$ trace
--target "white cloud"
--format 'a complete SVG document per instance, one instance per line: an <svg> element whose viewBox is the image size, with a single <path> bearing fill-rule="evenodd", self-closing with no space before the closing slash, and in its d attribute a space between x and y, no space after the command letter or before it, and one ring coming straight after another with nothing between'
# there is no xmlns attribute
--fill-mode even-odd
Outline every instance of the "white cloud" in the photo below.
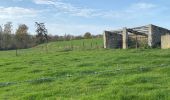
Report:
<svg viewBox="0 0 170 100"><path fill-rule="evenodd" d="M77 35L82 35L86 32L91 32L93 34L102 34L103 30L109 30L114 29L110 27L105 25L100 25L84 24L57 24L47 23L47 28L49 32L50 33L60 35L68 34Z"/></svg>
<svg viewBox="0 0 170 100"><path fill-rule="evenodd" d="M103 15L103 17L110 18L126 19L130 19L135 18L150 16L155 12L153 11L156 11L157 6L153 4L149 3L133 3L135 4L131 4L130 6L123 10L117 11L110 11L102 13Z"/></svg>
<svg viewBox="0 0 170 100"><path fill-rule="evenodd" d="M143 2L131 4L130 6L123 10L114 10L116 11L110 10L107 11L100 9L101 10L97 9L87 8L77 7L69 3L62 2L62 0L32 0L35 2L33 3L39 4L50 5L55 7L58 13L59 12L66 13L74 16L89 17L93 17L110 18L119 18L117 19L127 18L127 19L136 17L144 15L149 14L148 12L153 9L156 8L156 5L149 3L145 3ZM150 14L152 13L151 11Z"/></svg>
<svg viewBox="0 0 170 100"><path fill-rule="evenodd" d="M32 0L37 4L55 4L55 1L51 0Z"/></svg>
<svg viewBox="0 0 170 100"><path fill-rule="evenodd" d="M0 7L0 18L3 19L13 19L25 17L32 17L36 16L37 12L37 11L33 9L29 9L20 7Z"/></svg>
<svg viewBox="0 0 170 100"><path fill-rule="evenodd" d="M147 9L145 10L151 9L156 7L156 5L155 4L140 2L142 3L136 3L131 6L131 9Z"/></svg>
<svg viewBox="0 0 170 100"><path fill-rule="evenodd" d="M97 16L98 14L96 9L85 8L73 6L72 4L62 2L59 0L56 1L52 0L34 0L35 3L38 4L50 5L55 6L56 10L60 12L66 13L74 16L80 16L84 17Z"/></svg>
<svg viewBox="0 0 170 100"><path fill-rule="evenodd" d="M145 2L141 3L143 2L139 3L136 3L132 4L129 8L125 10L125 12L130 13L134 15L135 14L140 14L138 15L143 14L148 14L148 12L152 13L154 9L155 10L157 7L157 5L149 3L143 3ZM159 7L159 9L160 9L160 8Z"/></svg>
<svg viewBox="0 0 170 100"><path fill-rule="evenodd" d="M13 0L11 1L17 2L24 1L22 0Z"/></svg>

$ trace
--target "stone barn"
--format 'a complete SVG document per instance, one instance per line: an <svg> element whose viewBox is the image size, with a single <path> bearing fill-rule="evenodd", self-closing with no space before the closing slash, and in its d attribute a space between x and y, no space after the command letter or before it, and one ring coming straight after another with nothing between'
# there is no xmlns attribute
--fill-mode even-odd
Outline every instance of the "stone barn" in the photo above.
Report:
<svg viewBox="0 0 170 100"><path fill-rule="evenodd" d="M170 30L154 25L150 24L150 25L143 26L131 28L125 28L118 30L108 31L104 31L103 37L104 41L104 48L121 48L125 49L130 48L135 48L147 46L152 47L161 47L161 45L165 45L166 44L163 44L168 42L161 43L161 37L164 38L163 36L168 33L170 33Z"/></svg>

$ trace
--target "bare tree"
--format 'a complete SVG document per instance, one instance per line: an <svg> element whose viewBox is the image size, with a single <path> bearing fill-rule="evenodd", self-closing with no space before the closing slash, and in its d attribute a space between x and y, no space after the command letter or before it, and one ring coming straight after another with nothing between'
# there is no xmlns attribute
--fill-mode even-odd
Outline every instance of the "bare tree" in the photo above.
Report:
<svg viewBox="0 0 170 100"><path fill-rule="evenodd" d="M11 36L12 32L12 22L8 22L4 25L3 38L3 46L1 46L5 49L9 49L13 47L11 46L12 44L12 34Z"/></svg>
<svg viewBox="0 0 170 100"><path fill-rule="evenodd" d="M0 33L4 32L3 31L1 24L0 27Z"/></svg>
<svg viewBox="0 0 170 100"><path fill-rule="evenodd" d="M3 41L2 38L3 40L3 30L1 26L0 27L0 49L2 49L2 45Z"/></svg>

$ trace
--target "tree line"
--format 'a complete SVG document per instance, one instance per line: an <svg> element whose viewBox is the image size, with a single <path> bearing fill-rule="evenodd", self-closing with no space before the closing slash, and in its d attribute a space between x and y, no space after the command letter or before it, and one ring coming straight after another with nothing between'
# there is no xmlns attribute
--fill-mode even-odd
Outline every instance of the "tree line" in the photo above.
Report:
<svg viewBox="0 0 170 100"><path fill-rule="evenodd" d="M64 36L52 35L48 35L51 42L52 41L65 41L74 40L87 39L97 38L101 38L104 36L100 34L96 35L92 35L90 32L86 32L86 33L83 34L85 35L79 35L77 36L69 34L65 34Z"/></svg>
<svg viewBox="0 0 170 100"><path fill-rule="evenodd" d="M35 29L36 35L32 35L28 33L28 31L29 27L25 24L22 24L18 25L18 27L14 33L13 31L13 27L12 22L8 22L1 26L0 24L0 50L8 50L21 49L33 47L39 44L46 43L48 43L50 41L67 41L75 39L81 39L94 38L103 36L101 35L93 35L89 32L87 32L83 35L85 36L76 36L68 34L66 34L63 36L53 35L49 35L44 23L41 23L35 22L36 30Z"/></svg>

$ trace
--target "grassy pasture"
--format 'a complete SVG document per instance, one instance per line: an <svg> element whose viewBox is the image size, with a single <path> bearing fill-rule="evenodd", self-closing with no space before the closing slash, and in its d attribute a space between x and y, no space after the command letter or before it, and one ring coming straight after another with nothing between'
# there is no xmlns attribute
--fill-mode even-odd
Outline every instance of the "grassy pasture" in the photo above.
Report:
<svg viewBox="0 0 170 100"><path fill-rule="evenodd" d="M147 49L109 50L102 49L102 39L96 39L90 40L86 40L75 40L71 41L59 42L53 42L48 44L48 53L45 52L44 45L40 45L36 47L29 49L19 50L19 56L15 56L15 51L0 51L0 99L5 100L170 100L170 50L151 49ZM69 48L74 45L73 50ZM83 47L83 41L85 42ZM91 47L91 43L93 44Z"/></svg>

